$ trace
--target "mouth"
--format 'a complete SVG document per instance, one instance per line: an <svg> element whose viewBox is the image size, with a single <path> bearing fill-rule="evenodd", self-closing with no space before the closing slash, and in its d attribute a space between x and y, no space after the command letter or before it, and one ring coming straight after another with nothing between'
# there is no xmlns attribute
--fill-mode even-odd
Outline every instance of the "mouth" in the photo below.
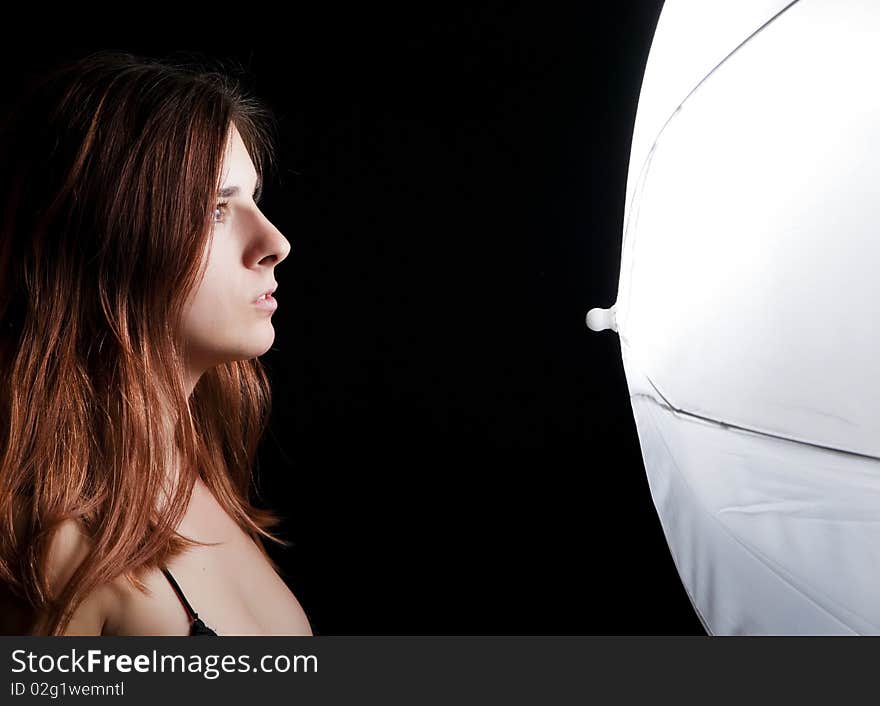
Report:
<svg viewBox="0 0 880 706"><path fill-rule="evenodd" d="M272 295L279 285L275 284L275 285L261 294L257 299L253 301L254 305L261 309L273 311L277 308L278 304L277 300Z"/></svg>
<svg viewBox="0 0 880 706"><path fill-rule="evenodd" d="M267 299L271 299L273 294L278 288L278 284L274 283L272 286L260 293L254 302L263 301Z"/></svg>
<svg viewBox="0 0 880 706"><path fill-rule="evenodd" d="M270 311L274 311L277 307L278 303L276 299L270 295L259 298L252 304L259 309Z"/></svg>

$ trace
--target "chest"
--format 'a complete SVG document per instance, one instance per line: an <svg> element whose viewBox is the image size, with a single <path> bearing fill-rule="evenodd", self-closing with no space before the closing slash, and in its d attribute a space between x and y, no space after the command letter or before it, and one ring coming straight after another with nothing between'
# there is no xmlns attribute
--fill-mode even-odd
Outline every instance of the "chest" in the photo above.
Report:
<svg viewBox="0 0 880 706"><path fill-rule="evenodd" d="M190 506L179 528L180 534L208 544L194 547L170 560L167 566L192 609L206 625L221 635L311 635L309 623L299 602L256 545L223 510L205 487L199 483L194 491ZM127 590L119 598L121 609L115 631L125 635L186 635L189 631L190 621L183 603L167 578L160 570L154 570L141 577L150 592L145 595L135 589Z"/></svg>

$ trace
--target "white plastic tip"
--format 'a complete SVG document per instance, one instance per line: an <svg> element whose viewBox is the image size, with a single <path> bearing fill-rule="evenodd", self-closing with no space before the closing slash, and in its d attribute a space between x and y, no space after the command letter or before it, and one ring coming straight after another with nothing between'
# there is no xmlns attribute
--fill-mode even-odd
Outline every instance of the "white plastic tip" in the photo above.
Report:
<svg viewBox="0 0 880 706"><path fill-rule="evenodd" d="M586 317L586 325L593 331L602 331L610 329L617 332L617 326L615 312L615 305L609 309L595 308L589 311Z"/></svg>

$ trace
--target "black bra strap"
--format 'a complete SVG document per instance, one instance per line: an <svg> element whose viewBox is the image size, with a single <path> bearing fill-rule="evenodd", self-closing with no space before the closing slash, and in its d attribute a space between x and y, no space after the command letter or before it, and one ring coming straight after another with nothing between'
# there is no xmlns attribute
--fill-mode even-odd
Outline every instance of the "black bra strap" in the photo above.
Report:
<svg viewBox="0 0 880 706"><path fill-rule="evenodd" d="M161 569L177 594L183 605L187 613L190 620L193 621L198 619L198 615L192 608L178 584L170 572L167 568Z"/></svg>

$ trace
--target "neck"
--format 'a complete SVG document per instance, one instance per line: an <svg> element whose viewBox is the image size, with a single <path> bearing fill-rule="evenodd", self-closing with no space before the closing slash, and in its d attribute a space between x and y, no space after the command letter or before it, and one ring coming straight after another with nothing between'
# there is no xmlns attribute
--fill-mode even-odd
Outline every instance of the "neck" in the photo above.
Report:
<svg viewBox="0 0 880 706"><path fill-rule="evenodd" d="M165 445L164 466L166 470L166 476L160 496L157 502L159 507L164 507L178 486L181 472L181 454L176 442L174 430L174 423L175 415L170 406L166 406L161 418L161 422L163 430L163 437L166 441ZM187 366L186 373L184 379L187 401L191 398L195 387L205 370L201 367L191 365Z"/></svg>

